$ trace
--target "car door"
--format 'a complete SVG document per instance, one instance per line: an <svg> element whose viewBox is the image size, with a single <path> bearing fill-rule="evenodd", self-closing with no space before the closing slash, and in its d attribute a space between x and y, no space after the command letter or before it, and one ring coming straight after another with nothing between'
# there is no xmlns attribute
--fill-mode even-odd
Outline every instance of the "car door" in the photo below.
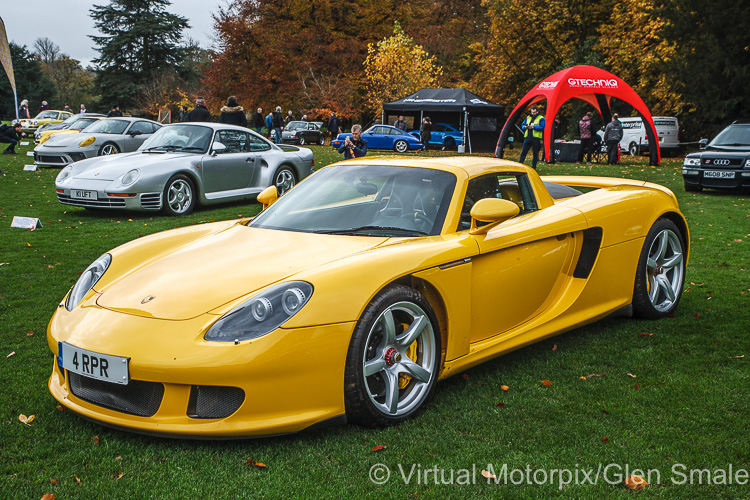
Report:
<svg viewBox="0 0 750 500"><path fill-rule="evenodd" d="M513 173L489 174L472 179L469 183L458 229L462 231L471 220L469 213L472 205L482 198L501 198L510 200L519 205L520 214L490 230L487 234L474 236L480 253L472 259L471 327L470 342L476 342L509 332L517 326L529 321L550 305L568 281L575 252L575 240L571 233L571 227L586 228L586 220L579 211L554 206L538 211L533 190L526 174Z"/></svg>
<svg viewBox="0 0 750 500"><path fill-rule="evenodd" d="M380 126L374 126L369 129L363 134L363 138L368 142L368 149L391 149L393 144L384 127Z"/></svg>
<svg viewBox="0 0 750 500"><path fill-rule="evenodd" d="M202 167L204 188L207 194L212 194L246 188L251 185L255 174L257 154L250 150L250 133L236 130L220 130L215 133L214 143L220 143L224 145L225 149L217 151L204 158Z"/></svg>
<svg viewBox="0 0 750 500"><path fill-rule="evenodd" d="M150 137L154 129L150 122L141 120L137 121L134 121L126 131L122 138L117 141L120 148L121 152L129 152L137 150L143 142Z"/></svg>

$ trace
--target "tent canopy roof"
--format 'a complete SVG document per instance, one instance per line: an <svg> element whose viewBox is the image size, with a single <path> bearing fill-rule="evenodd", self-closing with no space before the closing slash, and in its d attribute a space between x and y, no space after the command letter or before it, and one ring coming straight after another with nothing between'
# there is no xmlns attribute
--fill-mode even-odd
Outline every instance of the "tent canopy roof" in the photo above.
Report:
<svg viewBox="0 0 750 500"><path fill-rule="evenodd" d="M462 88L453 89L422 89L406 97L383 105L384 112L392 111L396 112L403 111L461 111L465 107L467 111L475 112L480 111L486 111L498 113L503 113L504 106L492 103Z"/></svg>

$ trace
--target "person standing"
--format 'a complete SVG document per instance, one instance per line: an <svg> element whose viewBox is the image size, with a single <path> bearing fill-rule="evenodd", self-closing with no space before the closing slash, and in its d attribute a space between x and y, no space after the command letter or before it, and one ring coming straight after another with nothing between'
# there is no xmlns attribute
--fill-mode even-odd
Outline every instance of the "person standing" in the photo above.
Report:
<svg viewBox="0 0 750 500"><path fill-rule="evenodd" d="M191 122L211 122L211 116L209 111L205 105L205 101L204 98L199 96L196 100L196 105L194 109L189 112L186 121Z"/></svg>
<svg viewBox="0 0 750 500"><path fill-rule="evenodd" d="M274 129L274 143L278 144L282 143L282 134L284 126L284 118L282 114L282 110L280 106L277 106L272 116L272 120Z"/></svg>
<svg viewBox="0 0 750 500"><path fill-rule="evenodd" d="M328 134L330 135L330 139L332 142L339 133L339 130L341 125L341 121L334 111L332 113L327 125Z"/></svg>
<svg viewBox="0 0 750 500"><path fill-rule="evenodd" d="M623 129L622 124L619 120L619 115L616 113L613 114L611 122L607 124L604 134L604 140L607 146L608 158L608 164L615 164L619 163L618 152L618 146L623 136Z"/></svg>
<svg viewBox="0 0 750 500"><path fill-rule="evenodd" d="M19 119L30 119L30 116L28 108L28 100L24 99L21 103L18 111Z"/></svg>
<svg viewBox="0 0 750 500"><path fill-rule="evenodd" d="M524 121L521 128L524 133L524 140L519 160L520 163L523 163L529 150L532 149L532 168L536 169L537 164L542 141L545 124L544 116L540 114L537 107L532 107L529 115Z"/></svg>
<svg viewBox="0 0 750 500"><path fill-rule="evenodd" d="M49 105L47 101L42 101L41 105L38 109L38 110L37 114L42 112L43 111L47 110L52 109L50 105Z"/></svg>
<svg viewBox="0 0 750 500"><path fill-rule="evenodd" d="M264 124L264 119L262 113L262 108L259 107L253 115L252 118L253 126L255 130L260 135Z"/></svg>
<svg viewBox="0 0 750 500"><path fill-rule="evenodd" d="M395 127L402 131L406 132L407 128L407 125L402 115L399 115L398 119L397 120L394 124Z"/></svg>
<svg viewBox="0 0 750 500"><path fill-rule="evenodd" d="M284 124L287 125L288 125L288 123L294 120L293 113L291 110L289 110L287 115L284 119Z"/></svg>
<svg viewBox="0 0 750 500"><path fill-rule="evenodd" d="M1 154L17 154L14 149L16 145L22 137L26 136L26 134L21 132L22 123L18 122L11 126L4 124L0 125L0 142L5 143L9 143L9 146Z"/></svg>
<svg viewBox="0 0 750 500"><path fill-rule="evenodd" d="M79 114L83 114L87 112L85 104L81 104L80 107Z"/></svg>
<svg viewBox="0 0 750 500"><path fill-rule="evenodd" d="M180 112L178 118L178 122L187 122L189 113L186 105L181 105L180 110Z"/></svg>
<svg viewBox="0 0 750 500"><path fill-rule="evenodd" d="M121 117L124 115L123 114L120 109L118 104L113 104L112 109L108 112L107 117Z"/></svg>
<svg viewBox="0 0 750 500"><path fill-rule="evenodd" d="M267 138L271 140L273 140L272 136L273 126L273 113L269 111L269 112L265 119L265 123L268 130L268 133Z"/></svg>
<svg viewBox="0 0 750 500"><path fill-rule="evenodd" d="M227 105L221 108L221 114L218 120L219 123L223 123L247 127L248 123L243 107L238 105L237 97L231 95L227 100Z"/></svg>
<svg viewBox="0 0 750 500"><path fill-rule="evenodd" d="M585 154L586 156L586 162L591 163L592 148L593 142L592 122L590 118L594 117L592 112L587 112L579 122L580 144L577 160L578 163L582 162Z"/></svg>
<svg viewBox="0 0 750 500"><path fill-rule="evenodd" d="M431 133L432 123L430 117L424 117L422 121L420 133L421 141L423 144L423 151L428 151L428 144L431 139Z"/></svg>
<svg viewBox="0 0 750 500"><path fill-rule="evenodd" d="M68 113L74 114L73 110L72 110L68 104L64 104L63 111L70 112Z"/></svg>
<svg viewBox="0 0 750 500"><path fill-rule="evenodd" d="M308 120L308 118L306 114L303 114L302 118L301 116L301 121L307 122Z"/></svg>
<svg viewBox="0 0 750 500"><path fill-rule="evenodd" d="M344 154L344 159L346 160L366 156L368 144L366 140L361 137L362 126L358 124L352 125L352 136L345 139L343 144L339 147L338 152Z"/></svg>

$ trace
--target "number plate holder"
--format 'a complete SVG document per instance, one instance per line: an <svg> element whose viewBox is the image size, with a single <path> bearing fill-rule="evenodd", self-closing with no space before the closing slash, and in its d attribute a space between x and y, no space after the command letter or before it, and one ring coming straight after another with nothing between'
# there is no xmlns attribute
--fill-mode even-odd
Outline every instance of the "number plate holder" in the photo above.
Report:
<svg viewBox="0 0 750 500"><path fill-rule="evenodd" d="M59 350L62 367L69 371L86 377L117 384L126 385L129 383L129 362L131 358L110 355L94 352L76 347L66 342L59 342Z"/></svg>
<svg viewBox="0 0 750 500"><path fill-rule="evenodd" d="M720 178L731 179L735 178L735 172L733 171L709 170L705 170L704 173L704 178Z"/></svg>

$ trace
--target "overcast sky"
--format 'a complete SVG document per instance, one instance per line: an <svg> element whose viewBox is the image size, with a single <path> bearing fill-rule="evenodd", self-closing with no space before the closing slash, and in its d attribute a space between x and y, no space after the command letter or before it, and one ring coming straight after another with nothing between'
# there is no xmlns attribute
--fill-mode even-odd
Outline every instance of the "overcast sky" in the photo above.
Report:
<svg viewBox="0 0 750 500"><path fill-rule="evenodd" d="M107 5L109 0L34 0L26 2L21 0L0 0L0 17L4 22L9 40L19 45L25 45L29 51L33 51L33 45L36 39L46 37L59 46L62 53L80 61L85 68L99 54L93 47L93 41L86 35L102 35L94 26L94 21L89 14L89 10L95 5ZM183 33L194 39L204 48L209 48L212 44L213 23L212 15L218 11L218 7L227 5L225 0L172 0L172 5L167 8L169 12L180 15L188 19L189 29Z"/></svg>

